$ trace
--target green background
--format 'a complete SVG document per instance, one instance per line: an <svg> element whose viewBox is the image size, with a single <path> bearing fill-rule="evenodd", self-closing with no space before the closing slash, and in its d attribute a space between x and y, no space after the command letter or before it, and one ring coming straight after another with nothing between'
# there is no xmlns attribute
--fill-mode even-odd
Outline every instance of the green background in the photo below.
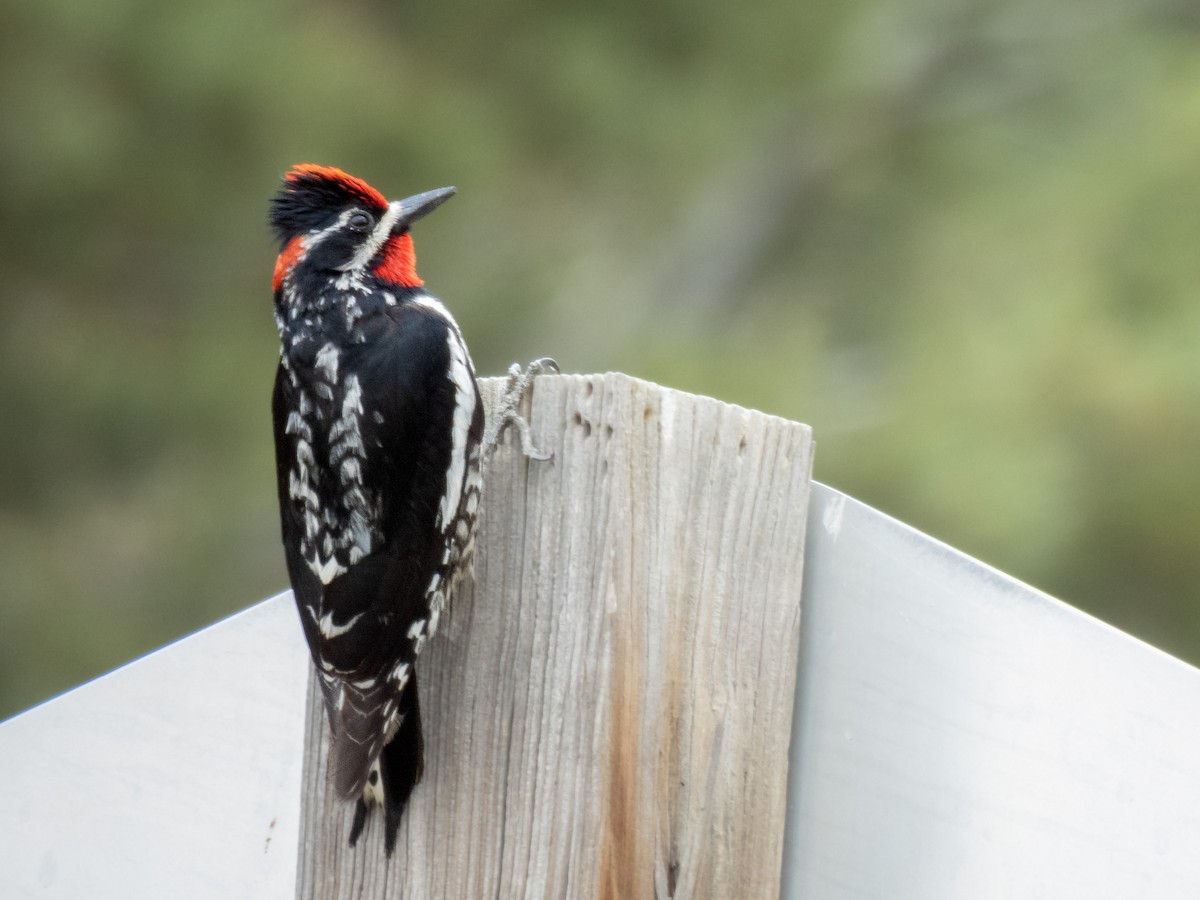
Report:
<svg viewBox="0 0 1200 900"><path fill-rule="evenodd" d="M0 715L15 712L285 587L275 514L268 396L277 352L268 289L275 250L265 225L266 201L292 162L339 164L394 197L455 183L460 195L417 229L421 273L459 318L481 374L548 353L571 372L615 370L810 423L817 433L817 478L1193 662L1200 659L1196 498L1200 496L1200 270L1200 13L1184 2L906 0L718 2L478 3L3 0L0 20Z"/></svg>

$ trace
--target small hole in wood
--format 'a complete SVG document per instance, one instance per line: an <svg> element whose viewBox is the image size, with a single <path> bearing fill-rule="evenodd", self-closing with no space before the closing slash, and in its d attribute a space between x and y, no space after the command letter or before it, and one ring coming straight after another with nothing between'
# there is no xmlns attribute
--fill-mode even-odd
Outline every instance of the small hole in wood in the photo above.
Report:
<svg viewBox="0 0 1200 900"><path fill-rule="evenodd" d="M739 456L743 455L747 447L747 442L745 437L743 436L740 440L738 451Z"/></svg>
<svg viewBox="0 0 1200 900"><path fill-rule="evenodd" d="M591 397L594 391L594 384L589 380L586 384L585 397Z"/></svg>
<svg viewBox="0 0 1200 900"><path fill-rule="evenodd" d="M651 406L647 406L644 408L643 419L644 422L649 420L653 414L653 410Z"/></svg>
<svg viewBox="0 0 1200 900"><path fill-rule="evenodd" d="M613 435L614 431L612 425L605 425L605 435L606 439L611 439Z"/></svg>

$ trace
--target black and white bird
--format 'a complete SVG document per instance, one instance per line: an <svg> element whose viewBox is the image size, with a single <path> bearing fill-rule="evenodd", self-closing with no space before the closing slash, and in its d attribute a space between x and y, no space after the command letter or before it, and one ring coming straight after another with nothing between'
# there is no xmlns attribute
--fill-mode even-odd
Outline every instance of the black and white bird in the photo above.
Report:
<svg viewBox="0 0 1200 900"><path fill-rule="evenodd" d="M386 850L391 854L402 812L423 770L423 743L415 660L437 625L471 560L480 500L484 413L470 355L453 317L417 277L410 226L454 195L454 188L442 188L390 203L370 185L336 168L308 164L292 167L271 204L270 221L281 247L273 278L275 316L282 344L273 401L278 490L287 567L333 734L327 768L338 797L358 803L349 842L357 841L370 806L383 806Z"/></svg>

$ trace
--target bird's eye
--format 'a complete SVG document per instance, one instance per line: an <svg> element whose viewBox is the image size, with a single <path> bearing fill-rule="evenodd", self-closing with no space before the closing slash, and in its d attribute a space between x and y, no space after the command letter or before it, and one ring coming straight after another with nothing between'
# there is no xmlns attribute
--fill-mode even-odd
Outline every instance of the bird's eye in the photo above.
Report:
<svg viewBox="0 0 1200 900"><path fill-rule="evenodd" d="M351 229L358 231L364 231L370 228L373 224L373 219L368 213L361 211L356 211L348 218L348 224Z"/></svg>

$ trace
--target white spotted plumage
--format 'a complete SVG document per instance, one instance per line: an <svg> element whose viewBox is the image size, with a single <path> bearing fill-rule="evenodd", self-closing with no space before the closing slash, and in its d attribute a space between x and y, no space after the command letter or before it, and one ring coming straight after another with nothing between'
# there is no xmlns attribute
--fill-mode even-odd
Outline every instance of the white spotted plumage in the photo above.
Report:
<svg viewBox="0 0 1200 900"><path fill-rule="evenodd" d="M331 611L318 618L315 612L310 610L316 624L321 635L327 639L335 638L350 631L363 614L361 613L352 616L342 624L335 624L333 620L334 613ZM356 686L362 687L369 686L358 684Z"/></svg>
<svg viewBox="0 0 1200 900"><path fill-rule="evenodd" d="M358 376L349 375L341 385L337 382L339 354L332 344L325 344L316 354L314 368L322 380L317 383L318 397L312 401L301 391L304 402L288 414L285 433L295 436L294 465L289 475L289 496L303 505L304 537L300 551L322 584L328 584L352 565L371 553L378 536L374 521L374 501L362 482L366 453L362 433L363 400ZM330 462L338 475L342 515L338 516L329 508L321 509L318 484L320 475L313 452L313 431L324 421L330 421L326 440Z"/></svg>

